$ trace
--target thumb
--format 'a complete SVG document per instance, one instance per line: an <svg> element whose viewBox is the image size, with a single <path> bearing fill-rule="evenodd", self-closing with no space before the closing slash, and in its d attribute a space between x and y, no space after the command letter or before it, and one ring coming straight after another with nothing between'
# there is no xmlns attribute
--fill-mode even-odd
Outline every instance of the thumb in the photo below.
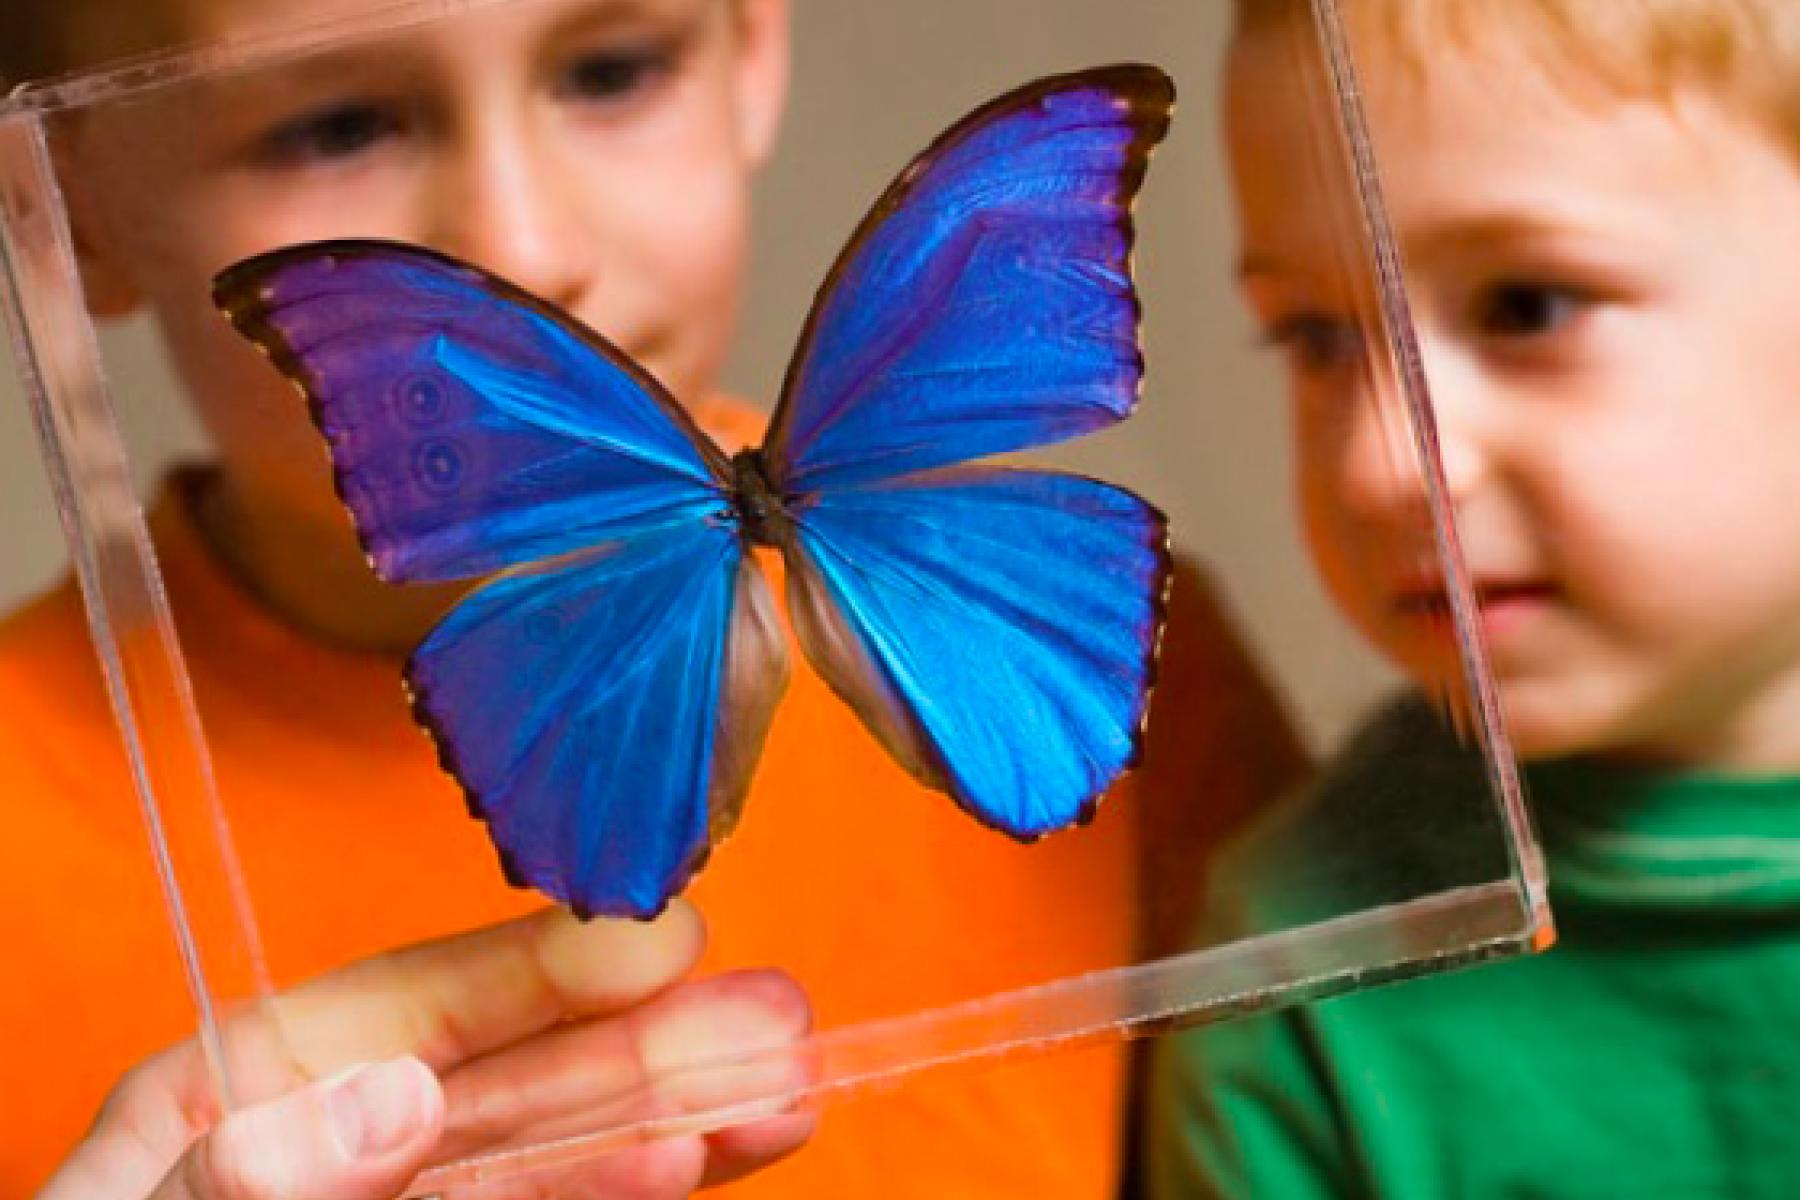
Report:
<svg viewBox="0 0 1800 1200"><path fill-rule="evenodd" d="M149 1200L392 1200L423 1167L442 1130L444 1111L442 1091L433 1073L416 1058L405 1057L359 1068L310 1085L278 1099L235 1113L193 1145Z"/></svg>

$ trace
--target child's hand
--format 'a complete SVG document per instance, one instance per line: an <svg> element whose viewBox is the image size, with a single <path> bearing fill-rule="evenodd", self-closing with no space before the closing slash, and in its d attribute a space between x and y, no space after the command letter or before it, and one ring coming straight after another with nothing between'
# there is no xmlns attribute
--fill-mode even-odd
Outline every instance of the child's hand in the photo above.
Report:
<svg viewBox="0 0 1800 1200"><path fill-rule="evenodd" d="M557 911L360 962L283 995L275 1004L296 1069L313 1078L353 1063L373 1063L237 1112L214 1128L211 1090L199 1044L182 1043L131 1070L106 1102L91 1133L50 1183L39 1200L385 1200L396 1195L428 1161L507 1144L574 1112L617 1120L773 1092L800 1081L797 1067L700 1075L651 1097L630 1094L641 1079L736 1051L779 1046L799 1038L809 1019L799 988L781 975L760 971L677 985L697 959L705 936L693 910L678 902L654 924L597 921L583 926ZM659 1200L756 1169L794 1149L811 1133L810 1116L778 1113L767 1119L711 1135L668 1139L526 1181L531 1196L583 1195ZM518 1194L501 1183L483 1197Z"/></svg>

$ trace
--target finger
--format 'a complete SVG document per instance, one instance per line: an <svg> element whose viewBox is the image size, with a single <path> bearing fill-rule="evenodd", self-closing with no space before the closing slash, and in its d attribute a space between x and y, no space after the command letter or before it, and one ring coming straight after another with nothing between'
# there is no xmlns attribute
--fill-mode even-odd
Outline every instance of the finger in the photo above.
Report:
<svg viewBox="0 0 1800 1200"><path fill-rule="evenodd" d="M799 1147L815 1126L812 1114L794 1114L753 1123L706 1137L692 1136L671 1137L574 1164L554 1166L489 1183L456 1187L443 1192L443 1200L579 1200L602 1196L610 1200L686 1200L696 1189L730 1181L772 1162ZM741 1140L741 1146L721 1154L715 1141L722 1136Z"/></svg>
<svg viewBox="0 0 1800 1200"><path fill-rule="evenodd" d="M618 1017L586 1021L551 1031L455 1069L445 1080L448 1113L444 1148L457 1156L552 1141L563 1142L607 1130L728 1109L736 1119L782 1114L809 1077L806 1062L794 1051L812 1023L804 993L792 980L774 971L742 971L679 985L637 1010ZM758 1163L805 1138L805 1125L775 1137L727 1137L722 1144L733 1161Z"/></svg>
<svg viewBox="0 0 1800 1200"><path fill-rule="evenodd" d="M670 1137L571 1165L549 1167L490 1183L451 1188L443 1193L444 1200L573 1200L602 1196L610 1200L686 1200L696 1189L736 1179L798 1148L811 1133L815 1123L812 1114L795 1114L752 1123L703 1138L696 1136ZM721 1137L737 1140L739 1145L721 1154L715 1140Z"/></svg>
<svg viewBox="0 0 1800 1200"><path fill-rule="evenodd" d="M804 994L791 979L771 971L736 973L678 986L637 1012L547 1034L460 1068L445 1083L452 1118L445 1142L464 1154L537 1144L561 1144L561 1154L578 1153L581 1139L602 1130L616 1133L641 1122L657 1123L724 1109L781 1113L707 1136L666 1136L607 1154L520 1175L498 1183L447 1192L448 1200L554 1200L601 1195L613 1200L679 1200L701 1185L743 1175L794 1150L812 1133L811 1115L784 1113L792 1096L810 1077L803 1057L792 1052L810 1027L811 1015Z"/></svg>
<svg viewBox="0 0 1800 1200"><path fill-rule="evenodd" d="M443 1098L435 1077L417 1059L403 1058L365 1067L307 1086L280 1099L235 1113L192 1147L152 1194L149 1200L390 1200L422 1169L442 1128Z"/></svg>
<svg viewBox="0 0 1800 1200"><path fill-rule="evenodd" d="M702 1185L707 1149L701 1137L669 1138L606 1157L532 1171L491 1183L450 1188L442 1194L444 1200L588 1200L597 1196L610 1200L685 1200Z"/></svg>
<svg viewBox="0 0 1800 1200"><path fill-rule="evenodd" d="M696 1189L721 1184L777 1159L798 1147L812 1129L812 1115L787 1115L729 1130L732 1136L769 1126L786 1126L780 1137L762 1137L755 1157L728 1153L734 1168L722 1172L714 1137L671 1137L571 1166L554 1166L490 1184L451 1188L443 1194L446 1200L573 1200L579 1196L604 1196L609 1200L685 1200Z"/></svg>
<svg viewBox="0 0 1800 1200"><path fill-rule="evenodd" d="M106 1098L89 1131L38 1195L38 1200L76 1200L96 1196L137 1196L147 1194L183 1151L219 1118L218 1107L206 1061L195 1042L188 1041L162 1052L131 1069Z"/></svg>
<svg viewBox="0 0 1800 1200"><path fill-rule="evenodd" d="M570 1019L607 1014L637 1004L668 987L693 967L704 944L703 926L692 907L678 900L656 921L577 920L564 910L549 910L514 922L394 952L348 966L291 991L275 1001L282 1032L302 1069L314 1077L353 1063L412 1054L440 1071Z"/></svg>
<svg viewBox="0 0 1800 1200"><path fill-rule="evenodd" d="M817 1114L809 1111L797 1111L729 1127L708 1135L706 1165L702 1182L705 1187L728 1183L757 1171L796 1152L812 1137L817 1127Z"/></svg>

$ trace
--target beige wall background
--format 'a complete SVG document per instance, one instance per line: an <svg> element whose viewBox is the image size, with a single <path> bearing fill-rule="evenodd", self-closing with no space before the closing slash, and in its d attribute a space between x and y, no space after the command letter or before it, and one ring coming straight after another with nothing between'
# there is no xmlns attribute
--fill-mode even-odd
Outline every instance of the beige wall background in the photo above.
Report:
<svg viewBox="0 0 1800 1200"><path fill-rule="evenodd" d="M795 0L795 92L781 151L761 182L753 274L740 347L726 381L737 393L770 403L815 286L859 216L897 170L941 128L984 99L1035 76L1123 59L1152 60L1174 75L1182 96L1172 137L1157 157L1142 203L1138 267L1146 305L1147 390L1141 411L1127 425L1054 456L1061 462L1133 487L1171 514L1179 546L1210 568L1253 646L1316 741L1336 737L1386 684L1386 675L1348 634L1320 595L1303 557L1292 509L1285 415L1276 363L1261 349L1232 292L1233 230L1217 142L1216 75L1228 17L1223 0ZM0 606L7 606L54 581L64 568L60 534L17 381L0 371ZM149 330L131 327L107 332L107 368L123 397L121 422L145 484L173 458L205 453L171 386Z"/></svg>

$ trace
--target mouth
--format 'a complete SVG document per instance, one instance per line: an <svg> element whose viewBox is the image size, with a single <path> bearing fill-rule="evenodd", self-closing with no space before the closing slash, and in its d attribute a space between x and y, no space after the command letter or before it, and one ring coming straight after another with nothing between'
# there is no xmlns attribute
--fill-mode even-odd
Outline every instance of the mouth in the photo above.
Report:
<svg viewBox="0 0 1800 1200"><path fill-rule="evenodd" d="M1560 589L1544 580L1476 580L1473 587L1476 610L1484 633L1491 638L1505 633L1544 610L1559 597ZM1452 618L1449 595L1442 583L1424 583L1403 588L1396 593L1392 608L1401 618L1424 621L1448 628Z"/></svg>

